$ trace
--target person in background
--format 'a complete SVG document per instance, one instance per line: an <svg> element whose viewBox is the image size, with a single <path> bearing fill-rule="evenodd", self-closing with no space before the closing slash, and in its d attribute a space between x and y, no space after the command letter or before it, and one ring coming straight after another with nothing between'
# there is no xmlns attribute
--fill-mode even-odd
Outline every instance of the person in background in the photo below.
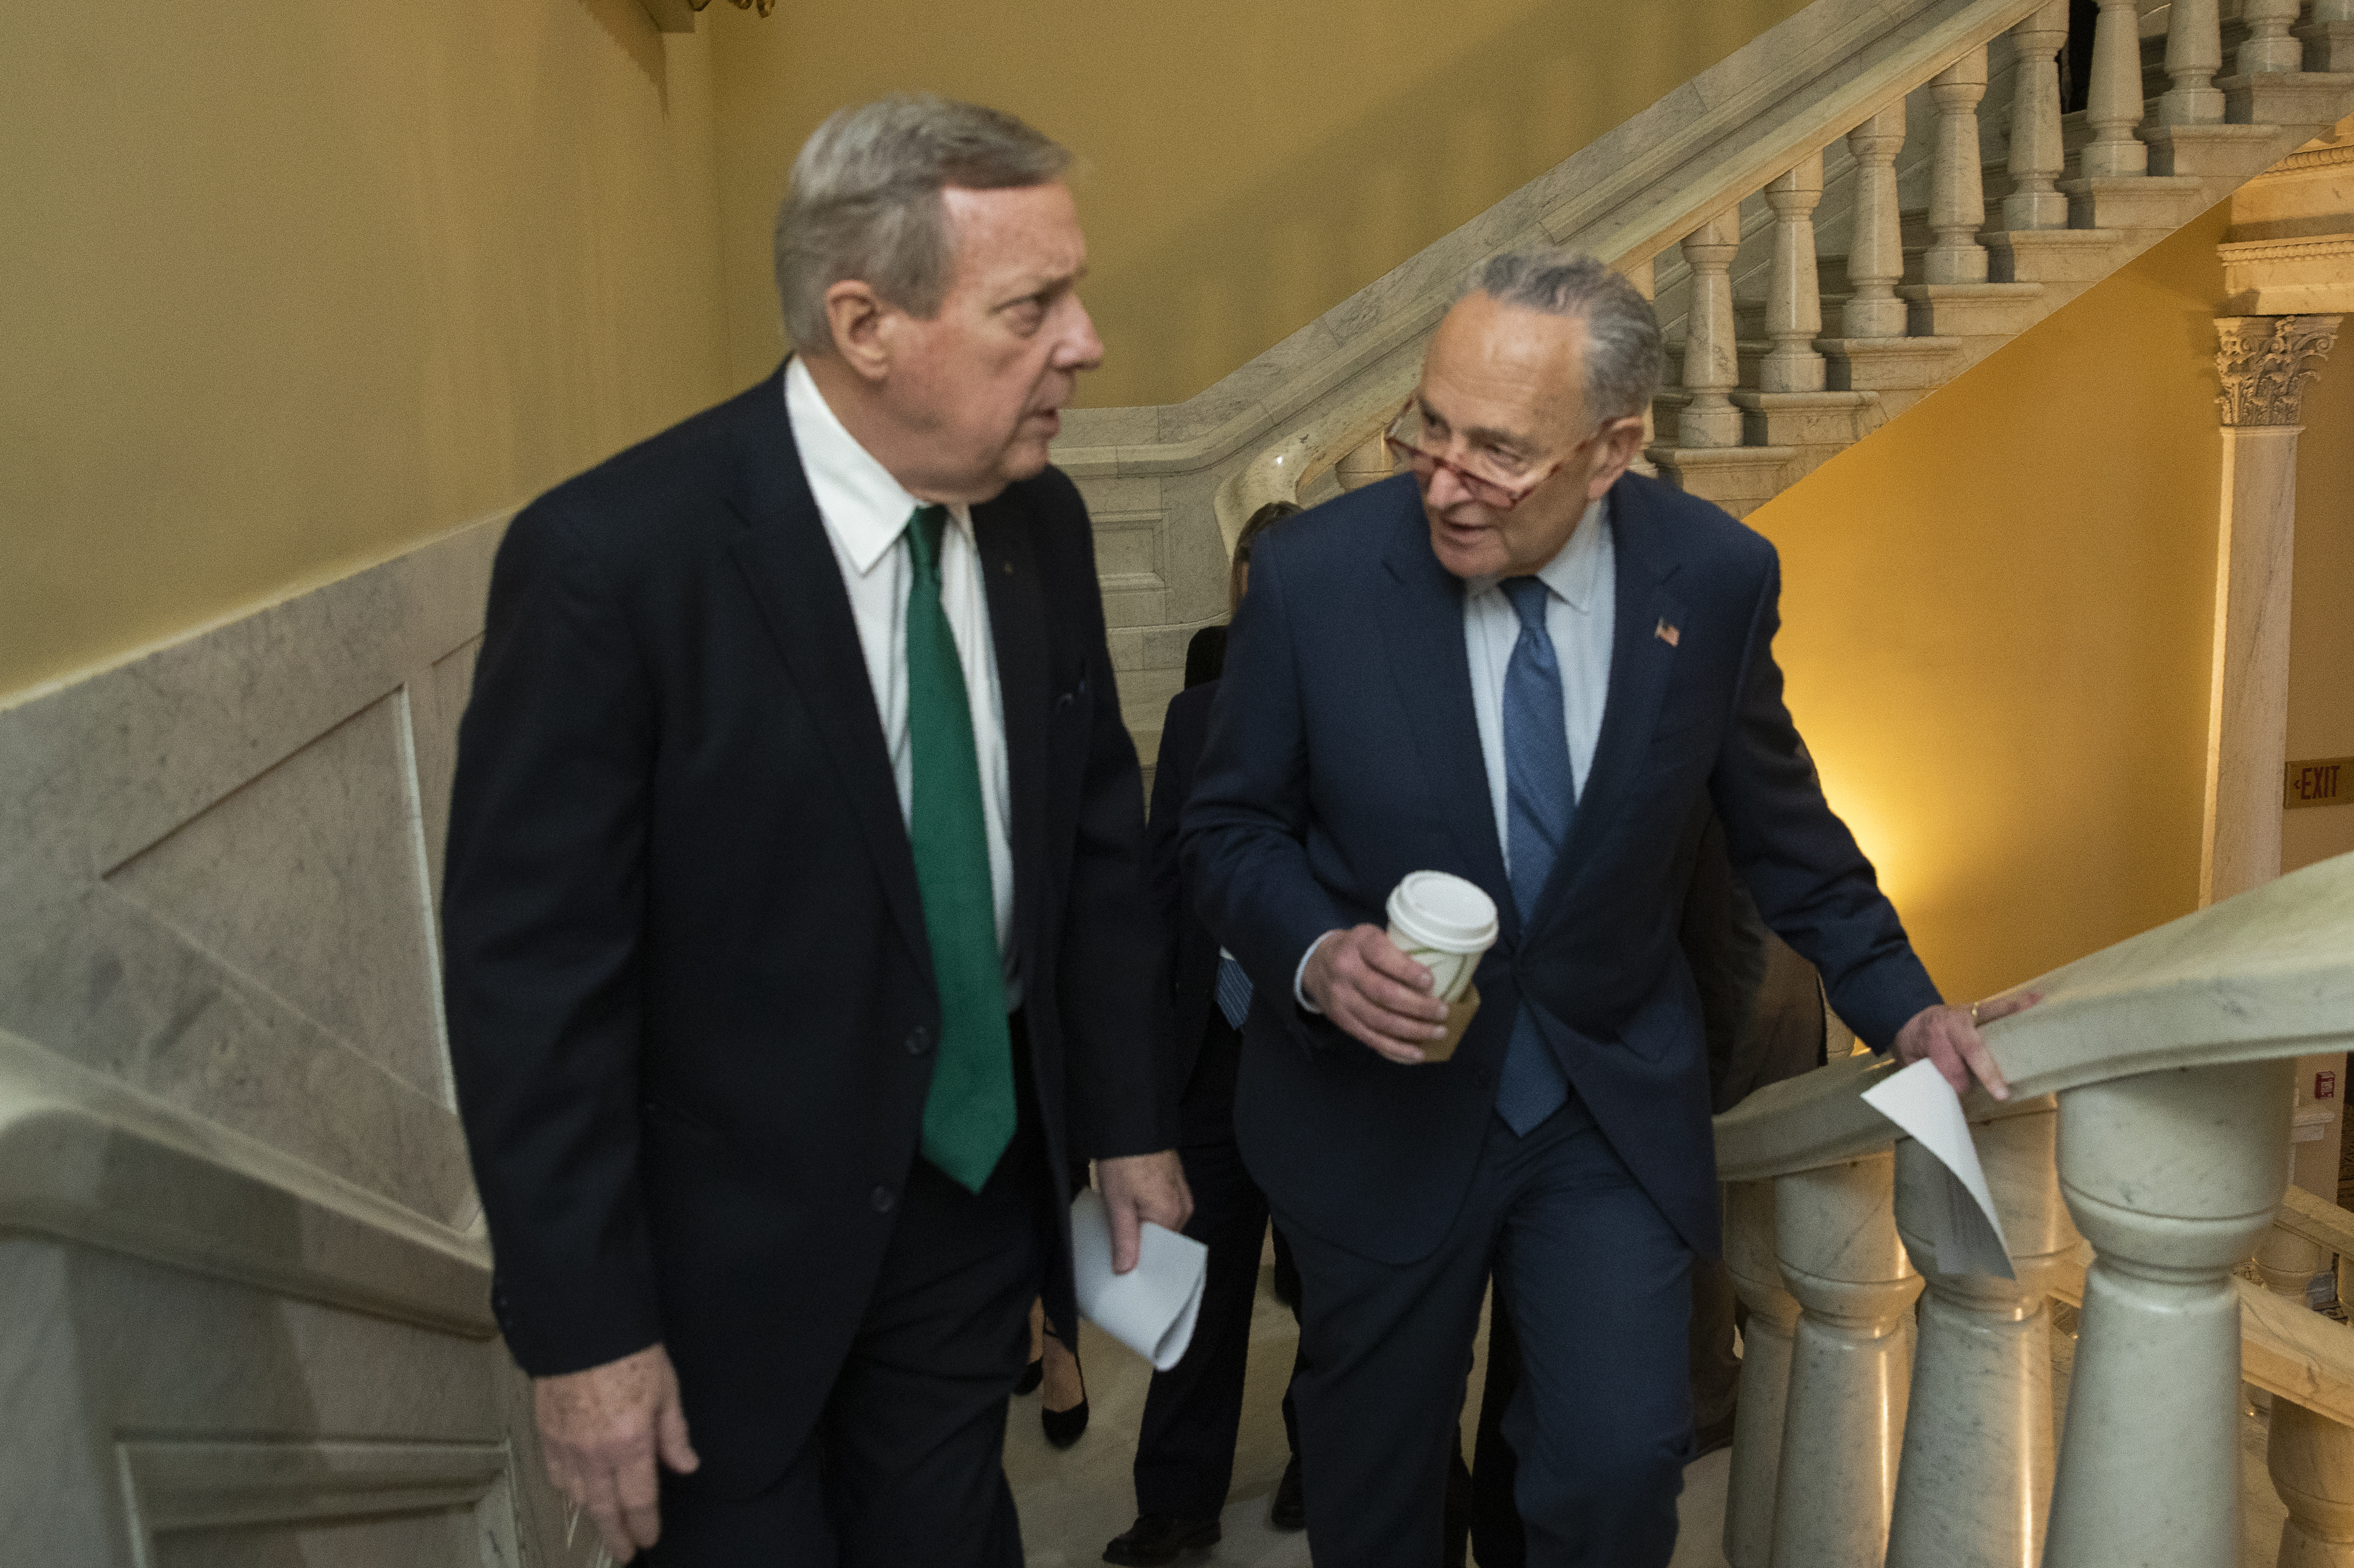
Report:
<svg viewBox="0 0 2354 1568"><path fill-rule="evenodd" d="M1219 685L1225 627L1198 630L1188 647L1184 689L1169 702L1159 750L1147 835L1150 880L1171 956L1169 998L1174 1016L1172 1072L1180 1105L1179 1151L1195 1206L1186 1234L1208 1246L1207 1277L1192 1343L1177 1365L1152 1376L1144 1407L1133 1474L1139 1518L1104 1550L1104 1561L1129 1568L1154 1568L1219 1540L1241 1417L1252 1312L1268 1220L1267 1202L1244 1168L1233 1137L1233 1099L1242 1043L1236 1026L1247 1007L1247 981L1196 916L1177 855L1177 826ZM1252 549L1267 531L1299 507L1278 501L1257 509L1236 537L1229 577L1230 613L1246 593ZM1286 1428L1292 1454L1270 1510L1270 1521L1282 1530L1303 1527L1295 1415L1287 1394Z"/></svg>

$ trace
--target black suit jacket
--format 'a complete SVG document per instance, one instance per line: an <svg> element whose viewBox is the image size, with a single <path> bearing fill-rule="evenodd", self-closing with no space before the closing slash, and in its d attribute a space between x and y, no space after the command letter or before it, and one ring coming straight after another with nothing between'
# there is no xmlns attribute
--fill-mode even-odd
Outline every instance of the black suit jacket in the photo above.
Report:
<svg viewBox="0 0 2354 1568"><path fill-rule="evenodd" d="M1721 817L1730 858L1766 921L1819 969L1836 1010L1876 1047L1937 996L1851 836L1829 810L1786 709L1770 646L1777 620L1778 566L1770 545L1712 505L1630 474L1609 495L1616 564L1614 652L1596 757L1558 863L1530 921L1520 918L1504 869L1473 706L1459 582L1437 561L1411 475L1373 484L1288 522L1254 550L1251 587L1231 628L1223 680L1182 832L1204 918L1255 980L1236 1112L1238 1140L1252 1173L1285 1218L1378 1262L1412 1263L1436 1247L1458 1208L1490 1116L1511 1021L1524 1006L1617 1153L1694 1250L1714 1253L1718 1232L1706 1053L1698 997L1676 937L1702 793ZM1485 1004L1449 1063L1392 1065L1292 1001L1299 959L1326 930L1385 920L1384 902L1401 876L1419 869L1445 870L1479 884L1498 904L1503 929L1475 976Z"/></svg>
<svg viewBox="0 0 2354 1568"><path fill-rule="evenodd" d="M499 550L453 797L445 900L448 1012L460 1101L497 1259L495 1308L515 1358L533 1374L567 1372L666 1342L712 1486L748 1489L775 1475L808 1432L862 1313L917 1151L939 1022L914 863L849 603L773 377L542 496L516 518ZM1069 480L1052 469L973 510L1002 693L1012 801L1015 923L1034 1075L1061 1214L1069 1159L1145 1153L1174 1142L1160 1086L1161 942L1144 889L1140 775L1114 690L1087 514ZM1067 1222L1048 1298L1070 1320Z"/></svg>
<svg viewBox="0 0 2354 1568"><path fill-rule="evenodd" d="M1157 759L1148 831L1148 857L1152 890L1171 956L1169 993L1172 1016L1169 1088L1181 1107L1180 1139L1188 1145L1227 1140L1232 1136L1232 1111L1239 1044L1214 1003L1220 945L1203 924L1191 895L1179 854L1179 822L1192 787L1219 682L1214 677L1180 692L1168 705Z"/></svg>

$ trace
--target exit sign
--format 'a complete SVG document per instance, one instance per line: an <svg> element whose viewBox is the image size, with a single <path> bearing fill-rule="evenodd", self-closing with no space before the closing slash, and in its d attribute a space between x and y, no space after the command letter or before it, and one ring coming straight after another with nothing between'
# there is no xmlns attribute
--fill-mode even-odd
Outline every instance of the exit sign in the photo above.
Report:
<svg viewBox="0 0 2354 1568"><path fill-rule="evenodd" d="M2286 766L2285 808L2294 809L2354 802L2354 758L2338 758L2288 762Z"/></svg>

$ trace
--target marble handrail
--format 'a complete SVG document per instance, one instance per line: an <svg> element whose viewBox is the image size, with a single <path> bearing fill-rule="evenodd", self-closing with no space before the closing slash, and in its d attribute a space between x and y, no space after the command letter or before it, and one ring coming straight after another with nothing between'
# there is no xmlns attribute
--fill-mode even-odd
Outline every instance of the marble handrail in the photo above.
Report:
<svg viewBox="0 0 2354 1568"><path fill-rule="evenodd" d="M2043 993L2041 1004L1986 1027L1988 1044L2017 1097L2050 1094L2164 1068L2204 1067L2338 1051L2354 1043L2354 854L2318 863L2105 948L2019 988ZM1858 1097L1893 1067L1886 1060L1855 1056L1760 1091L1715 1120L1720 1174L1725 1181L1758 1180L1855 1158L1892 1145L1895 1129ZM1974 1091L1964 1103L1975 1122L1993 1116L1995 1103Z"/></svg>
<svg viewBox="0 0 2354 1568"><path fill-rule="evenodd" d="M0 1235L27 1233L89 1245L175 1268L474 1340L490 1340L498 1330L489 1310L490 1255L487 1242L440 1224L328 1172L0 1030Z"/></svg>
<svg viewBox="0 0 2354 1568"><path fill-rule="evenodd" d="M1940 1273L1933 1236L1944 1192L1926 1156L1858 1097L1893 1065L1853 1057L1755 1096L1717 1121L1722 1174L1760 1200L1728 1208L1740 1255L1763 1251L1762 1216L1772 1214L1775 1259L1800 1308L1784 1390L1765 1389L1773 1366L1743 1374L1783 1415L1778 1433L1755 1421L1738 1432L1725 1551L1737 1568L1795 1561L2069 1568L2122 1560L2188 1566L2227 1555L2235 1526L2237 1380L2270 1388L2303 1411L2274 1433L2274 1468L2292 1516L2282 1561L2307 1564L2354 1501L2339 1495L2331 1456L2354 1453L2354 1332L2232 1277L2281 1208L2292 1059L2354 1040L2354 854L2303 870L2086 958L2031 983L2047 1000L1987 1032L2014 1095L2000 1107L1977 1094L1966 1104L2019 1276L2015 1282ZM2081 1302L2084 1311L2065 1441L2053 1449L2040 1333L2049 1296ZM2354 1222L2293 1199L2288 1218L2333 1249L2354 1242ZM1903 1305L1929 1283L1912 1364L1902 1356ZM1744 1298L1771 1295L1761 1260L1742 1270ZM1835 1476L1803 1461L1824 1451L1847 1457ZM1777 1465L1738 1451L1743 1441L1778 1448Z"/></svg>

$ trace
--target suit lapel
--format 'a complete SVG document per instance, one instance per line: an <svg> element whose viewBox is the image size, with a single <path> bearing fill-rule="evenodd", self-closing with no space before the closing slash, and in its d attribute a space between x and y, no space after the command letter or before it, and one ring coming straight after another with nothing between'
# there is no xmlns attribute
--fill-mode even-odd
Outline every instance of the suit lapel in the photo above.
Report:
<svg viewBox="0 0 2354 1568"><path fill-rule="evenodd" d="M1014 919L1022 975L1037 973L1031 945L1037 893L1035 868L1045 840L1048 726L1052 697L1046 632L1046 609L1025 513L1002 497L973 508L971 514L985 584L1003 715L1012 818L1011 849L1014 874Z"/></svg>
<svg viewBox="0 0 2354 1568"><path fill-rule="evenodd" d="M1519 923L1495 827L1492 799L1473 700L1465 635L1462 584L1433 556L1425 531L1419 526L1393 545L1384 562L1393 585L1390 601L1377 621L1409 734L1469 876L1497 902L1504 939L1517 939Z"/></svg>
<svg viewBox="0 0 2354 1568"><path fill-rule="evenodd" d="M1659 629L1681 626L1684 610L1665 585L1680 565L1637 487L1622 480L1611 492L1607 513L1614 546L1614 602L1613 652L1602 724L1585 788L1580 796L1568 841L1539 902L1539 920L1551 916L1564 900L1564 892L1614 828L1632 790L1637 787L1674 664L1675 648Z"/></svg>
<svg viewBox="0 0 2354 1568"><path fill-rule="evenodd" d="M730 501L748 524L732 549L794 686L813 717L873 859L888 904L910 950L928 968L929 959L915 865L871 683L840 568L798 458L779 377L770 379L768 397L753 399L749 415L736 431L738 485Z"/></svg>

